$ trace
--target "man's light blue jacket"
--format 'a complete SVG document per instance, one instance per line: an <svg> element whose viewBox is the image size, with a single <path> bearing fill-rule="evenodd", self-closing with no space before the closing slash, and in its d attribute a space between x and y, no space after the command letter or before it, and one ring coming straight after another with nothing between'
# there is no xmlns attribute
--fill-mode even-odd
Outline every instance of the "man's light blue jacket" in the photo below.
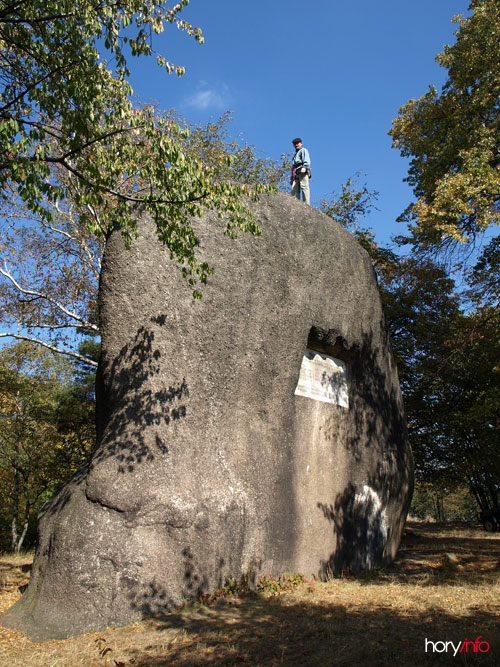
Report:
<svg viewBox="0 0 500 667"><path fill-rule="evenodd" d="M311 165L310 164L310 157L308 151L305 147L301 147L295 154L292 163L292 169L295 168L305 167L306 169L310 169Z"/></svg>

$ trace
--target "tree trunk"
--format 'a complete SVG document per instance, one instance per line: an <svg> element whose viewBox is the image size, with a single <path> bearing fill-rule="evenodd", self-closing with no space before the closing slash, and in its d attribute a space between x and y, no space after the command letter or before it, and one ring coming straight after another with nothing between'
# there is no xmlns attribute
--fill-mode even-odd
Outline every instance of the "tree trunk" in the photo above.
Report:
<svg viewBox="0 0 500 667"><path fill-rule="evenodd" d="M443 497L438 494L436 494L436 517L437 521L442 522L444 521L443 504Z"/></svg>
<svg viewBox="0 0 500 667"><path fill-rule="evenodd" d="M471 486L473 490L475 498L478 503L480 510L488 509L490 506L490 504L486 490L482 481L478 481L474 478L471 478Z"/></svg>
<svg viewBox="0 0 500 667"><path fill-rule="evenodd" d="M25 514L22 533L18 540L16 547L16 553L20 552L22 545L26 536L29 524L30 510L31 504L30 506L28 491L28 484L25 478L23 481L23 491L25 506Z"/></svg>
<svg viewBox="0 0 500 667"><path fill-rule="evenodd" d="M480 497L477 490L476 486L471 480L470 484L470 488L473 494L477 504L481 510L483 509Z"/></svg>
<svg viewBox="0 0 500 667"><path fill-rule="evenodd" d="M497 507L498 505L498 493L496 488L494 484L490 482L488 482L488 489L492 502L492 507Z"/></svg>
<svg viewBox="0 0 500 667"><path fill-rule="evenodd" d="M11 528L11 550L13 553L16 549L18 538L18 526L19 504L19 470L17 466L17 460L15 459L13 463L14 478L13 501L13 510Z"/></svg>

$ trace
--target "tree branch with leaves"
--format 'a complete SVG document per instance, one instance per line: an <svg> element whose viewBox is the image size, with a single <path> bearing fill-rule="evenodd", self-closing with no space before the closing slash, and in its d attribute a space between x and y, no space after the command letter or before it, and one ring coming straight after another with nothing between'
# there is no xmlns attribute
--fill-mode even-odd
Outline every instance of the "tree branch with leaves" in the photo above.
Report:
<svg viewBox="0 0 500 667"><path fill-rule="evenodd" d="M500 92L500 7L497 0L473 0L469 6L470 16L457 15L453 20L459 27L455 44L445 46L444 51L436 57L437 62L448 71L448 78L440 93L433 85L422 98L409 100L400 110L389 133L392 137L394 147L411 160L407 180L414 190L416 200L400 218L410 224L410 233L402 239L421 251L432 250L448 253L482 236L485 230L500 223L500 109L498 103Z"/></svg>
<svg viewBox="0 0 500 667"><path fill-rule="evenodd" d="M119 212L119 203L111 197L105 197L101 203L82 202L87 191L80 180L53 164L48 178L54 186L60 185L66 194L66 199L47 201L45 205L51 212L50 219L30 211L26 202L20 198L14 185L4 191L5 197L0 200L0 310L4 331L0 336L38 343L49 349L67 354L91 366L97 365L93 355L83 358L78 348L78 335L98 337L100 333L97 312L97 295L101 261L107 230L107 220L113 220ZM151 107L148 113L169 118L173 125L187 129L179 149L192 159L201 161L210 169L219 169L221 184L228 181L251 185L262 182L279 188L288 170L286 161L260 157L256 147L230 135L229 126L232 119L229 112L205 125L193 126L172 111L165 113ZM133 177L125 174L119 183L120 190L132 196L138 190L146 191L149 181L136 173ZM146 141L139 132L134 140ZM101 231L97 234L90 231L90 226ZM143 158L148 161L149 151Z"/></svg>
<svg viewBox="0 0 500 667"><path fill-rule="evenodd" d="M80 222L95 234L105 234L111 226L119 225L128 244L137 232L131 205L139 203L155 216L158 239L169 248L172 258L180 262L196 297L200 295L195 284L206 282L210 267L197 259L198 240L189 220L207 210L214 210L227 219L226 231L231 234L237 229L257 234L260 229L243 201L244 195L254 198L271 188L259 183L249 184L225 180L223 165L209 165L182 150L190 130L177 124L167 115L158 114L150 107L135 108L131 102L132 88L129 81L128 58L155 56L153 38L172 23L202 44L202 32L180 17L189 0L182 0L170 8L159 2L144 0L95 1L91 0L33 0L28 3L6 2L0 17L0 188L14 187L29 210L50 223L55 219L52 203L73 199L79 210ZM185 70L156 53L156 64L167 72L182 75ZM78 182L79 186L74 192L67 179L53 180L51 169L54 165ZM100 211L99 225L88 211L92 209Z"/></svg>

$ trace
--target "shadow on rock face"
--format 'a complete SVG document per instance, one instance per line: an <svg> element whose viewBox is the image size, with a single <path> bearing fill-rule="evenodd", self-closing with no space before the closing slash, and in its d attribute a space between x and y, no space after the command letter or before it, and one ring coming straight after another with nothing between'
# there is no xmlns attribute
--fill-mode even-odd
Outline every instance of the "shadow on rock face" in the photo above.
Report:
<svg viewBox="0 0 500 667"><path fill-rule="evenodd" d="M167 455L169 450L162 428L155 434L153 443L148 443L144 435L157 425L163 427L186 416L189 390L185 380L155 390L151 388L151 377L158 377L161 383L165 385L165 379L162 374L162 363L161 354L154 346L155 333L142 327L138 331L132 344L122 347L117 357L113 360L109 370L101 367L100 376L105 372L112 390L106 391L102 386L102 379L99 389L99 397L98 432L102 439L102 444L93 456L94 465L106 458L113 458L117 463L119 473L134 472L135 467L145 461L153 461L158 454Z"/></svg>
<svg viewBox="0 0 500 667"><path fill-rule="evenodd" d="M350 392L354 403L351 410L353 425L345 442L345 447L350 456L351 478L359 483L349 482L343 491L338 493L333 503L317 502L317 507L330 525L335 541L335 549L329 559L323 561L320 571L321 578L327 578L344 570L360 571L371 568L391 559L391 553L387 543L398 531L398 524L394 522L394 499L401 503L400 494L403 470L407 470L406 479L411 479L411 459L400 445L406 434L405 417L398 399L398 387L388 381L387 373L380 368L377 356L377 348L371 335L365 335L359 345L349 351L350 384L357 389ZM411 496L411 482L400 507L402 517L406 516ZM383 320L380 327L385 330ZM369 459L370 464L361 463Z"/></svg>
<svg viewBox="0 0 500 667"><path fill-rule="evenodd" d="M360 494L353 485L349 485L342 494L338 495L334 504L326 505L318 502L318 507L332 526L337 539L336 549L329 560L323 563L320 571L321 577L325 579L344 570L350 570L357 572L368 569L381 562L382 555L387 539L388 526L384 511L380 500L370 486L366 485Z"/></svg>

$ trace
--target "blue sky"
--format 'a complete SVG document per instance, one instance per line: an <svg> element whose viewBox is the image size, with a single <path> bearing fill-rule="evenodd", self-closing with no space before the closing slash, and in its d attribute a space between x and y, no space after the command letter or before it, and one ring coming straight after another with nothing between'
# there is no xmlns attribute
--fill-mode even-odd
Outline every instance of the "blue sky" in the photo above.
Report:
<svg viewBox="0 0 500 667"><path fill-rule="evenodd" d="M407 173L407 163L392 146L387 133L399 109L409 98L422 96L432 83L440 87L446 79L446 71L435 63L435 57L446 43L454 43L457 25L450 21L458 13L467 14L469 0L317 0L308 3L295 0L192 0L181 16L202 28L206 43L200 45L170 25L155 42L155 48L171 61L188 68L184 77L169 76L145 59L132 62L132 82L136 95L143 101L157 101L162 109L174 108L195 123L203 123L229 109L233 111L232 131L257 147L262 155L276 158L292 149L291 138L301 136L312 157L312 204L316 204L361 169L368 187L379 192L378 211L372 212L366 220L380 242L386 243L392 234L404 231L395 220L411 200L411 190L402 182Z"/></svg>
<svg viewBox="0 0 500 667"><path fill-rule="evenodd" d="M171 25L154 42L156 50L175 63L188 68L184 77L169 76L149 59L131 59L132 82L136 95L144 102L157 101L162 109L174 108L195 123L204 123L228 110L233 110L233 135L243 134L244 139L258 148L262 155L276 158L292 150L291 139L300 135L311 154L313 177L311 184L313 206L360 170L365 172L368 189L379 191L378 211L372 212L365 221L374 231L379 242L387 245L392 235L405 231L395 220L412 199L412 193L403 180L407 172L407 163L392 146L387 133L400 107L410 98L423 95L431 83L441 87L447 72L435 63L435 57L446 43L453 43L457 26L450 21L455 14L467 13L469 0L335 0L251 0L192 0L181 16L203 29L205 42L202 46Z"/></svg>

